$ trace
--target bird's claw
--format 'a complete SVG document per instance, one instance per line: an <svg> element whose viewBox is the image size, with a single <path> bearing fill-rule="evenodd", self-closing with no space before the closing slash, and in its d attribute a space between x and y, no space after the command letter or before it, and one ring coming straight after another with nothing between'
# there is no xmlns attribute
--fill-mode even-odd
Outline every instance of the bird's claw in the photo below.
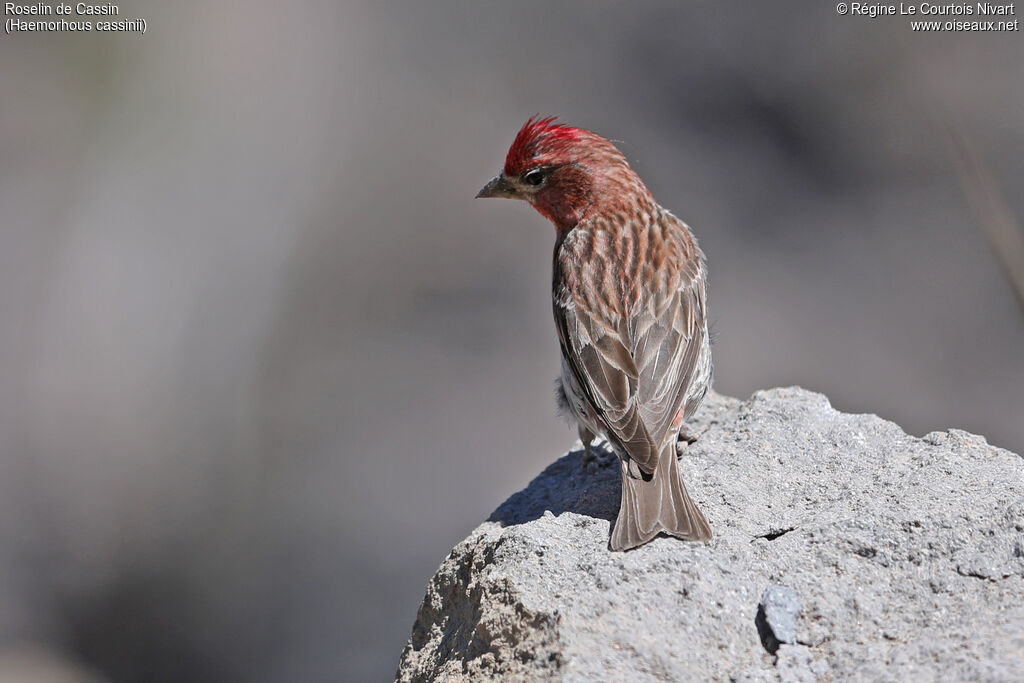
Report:
<svg viewBox="0 0 1024 683"><path fill-rule="evenodd" d="M680 430L676 444L676 449L677 455L681 455L685 452L689 445L693 444L700 437L690 434L684 430Z"/></svg>
<svg viewBox="0 0 1024 683"><path fill-rule="evenodd" d="M599 444L595 442L584 446L584 451L581 463L587 472L592 473L609 466L613 463L616 457L605 441Z"/></svg>

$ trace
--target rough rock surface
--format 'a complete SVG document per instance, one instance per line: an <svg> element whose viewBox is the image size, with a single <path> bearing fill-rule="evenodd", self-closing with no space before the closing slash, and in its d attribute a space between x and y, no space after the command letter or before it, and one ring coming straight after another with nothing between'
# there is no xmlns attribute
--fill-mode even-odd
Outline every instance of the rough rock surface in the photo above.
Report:
<svg viewBox="0 0 1024 683"><path fill-rule="evenodd" d="M953 429L916 438L877 416L838 413L822 395L789 388L759 392L745 402L711 394L689 430L701 436L681 457L684 479L717 534L709 543L695 544L662 537L627 554L608 551L609 528L619 502L619 474L611 459L585 470L578 449L553 463L524 490L512 496L449 555L430 582L398 671L399 681L500 679L512 681L657 680L811 681L816 680L1020 680L1024 669L1024 458L988 445L984 438ZM757 620L768 608L775 611L776 628L786 632L787 608L795 620L795 642L775 642L772 655Z"/></svg>

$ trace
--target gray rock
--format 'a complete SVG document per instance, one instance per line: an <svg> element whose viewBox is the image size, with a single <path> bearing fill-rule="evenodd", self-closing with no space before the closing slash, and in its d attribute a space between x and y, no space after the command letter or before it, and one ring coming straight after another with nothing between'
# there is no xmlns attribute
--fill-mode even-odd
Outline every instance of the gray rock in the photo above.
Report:
<svg viewBox="0 0 1024 683"><path fill-rule="evenodd" d="M756 621L763 645L773 655L778 649L780 644L786 643L791 644L796 642L796 629L797 619L802 608L799 598L794 590L786 586L774 585L767 587L762 596Z"/></svg>
<svg viewBox="0 0 1024 683"><path fill-rule="evenodd" d="M608 551L609 528L619 501L618 468L611 463L588 473L577 450L554 462L524 490L512 496L450 553L431 580L397 673L400 681L501 679L513 681L666 680L805 681L821 678L839 680L1019 680L1024 660L1024 459L956 429L916 438L876 416L839 414L822 395L793 388L758 392L745 403L712 394L689 428L701 437L680 458L688 489L711 521L716 537L703 545L662 537L632 552ZM780 645L773 656L763 647L756 623L762 588L772 584L788 585L804 606L799 618L781 595L781 614L770 626ZM765 620L775 599L766 595Z"/></svg>

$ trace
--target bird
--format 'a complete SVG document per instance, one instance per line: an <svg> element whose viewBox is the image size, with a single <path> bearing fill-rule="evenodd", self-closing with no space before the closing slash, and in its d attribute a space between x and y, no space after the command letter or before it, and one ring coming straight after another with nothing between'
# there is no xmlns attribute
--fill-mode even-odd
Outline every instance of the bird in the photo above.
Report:
<svg viewBox="0 0 1024 683"><path fill-rule="evenodd" d="M552 277L553 312L561 351L561 375L556 382L559 407L576 425L584 450L584 463L591 458L594 439L603 439L617 455L621 472L621 504L608 543L612 551L632 550L663 534L689 541L706 541L712 537L711 527L684 485L677 459L677 440L692 440L682 430L683 422L696 411L712 383L712 363L707 321L705 257L688 225L658 203L617 146L594 132L535 115L522 126L508 150L502 170L479 191L476 198L508 198L526 201L553 224L555 231Z"/></svg>

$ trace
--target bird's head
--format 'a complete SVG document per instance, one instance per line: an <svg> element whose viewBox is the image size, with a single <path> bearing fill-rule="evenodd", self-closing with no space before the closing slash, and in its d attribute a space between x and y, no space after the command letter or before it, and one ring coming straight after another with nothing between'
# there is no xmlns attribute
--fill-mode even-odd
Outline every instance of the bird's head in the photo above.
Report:
<svg viewBox="0 0 1024 683"><path fill-rule="evenodd" d="M604 205L626 200L639 194L649 197L646 188L628 164L624 156L611 142L591 131L556 123L555 117L543 118L533 117L521 128L508 152L503 170L478 192L477 198L501 197L525 200L556 225L559 231L569 230L597 208L612 208Z"/></svg>

